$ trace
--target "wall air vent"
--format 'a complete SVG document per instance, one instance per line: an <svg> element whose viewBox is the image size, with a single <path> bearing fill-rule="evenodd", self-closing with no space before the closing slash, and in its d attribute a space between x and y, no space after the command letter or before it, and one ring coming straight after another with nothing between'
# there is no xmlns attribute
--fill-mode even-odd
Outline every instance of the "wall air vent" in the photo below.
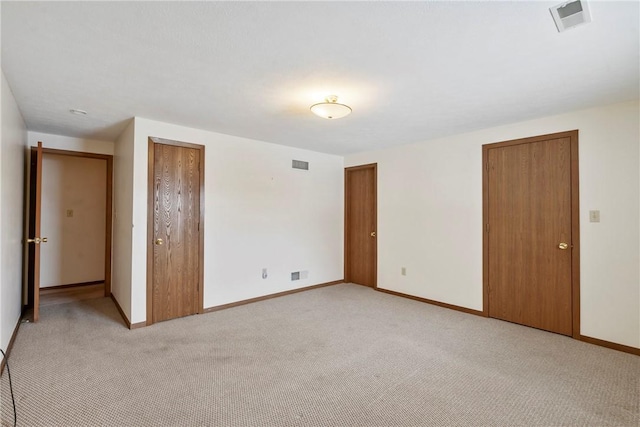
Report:
<svg viewBox="0 0 640 427"><path fill-rule="evenodd" d="M309 170L309 162L298 160L292 160L292 168L297 169L305 170Z"/></svg>
<svg viewBox="0 0 640 427"><path fill-rule="evenodd" d="M549 9L556 25L558 32L562 32L568 29L587 23L591 22L591 17L589 8L587 2L582 0L564 2Z"/></svg>

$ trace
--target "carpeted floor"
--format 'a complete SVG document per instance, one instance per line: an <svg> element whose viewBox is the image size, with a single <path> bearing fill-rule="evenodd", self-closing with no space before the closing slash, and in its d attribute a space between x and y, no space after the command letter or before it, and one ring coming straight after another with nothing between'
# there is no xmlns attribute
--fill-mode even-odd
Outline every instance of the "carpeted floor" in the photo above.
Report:
<svg viewBox="0 0 640 427"><path fill-rule="evenodd" d="M550 426L554 425L633 426L640 425L640 357L580 342L561 336L492 319L487 319L373 291L356 285L343 284L296 294L208 314L179 319L131 331L125 328L110 298L43 307L39 324L22 324L9 361L14 382L20 426L455 426ZM1 379L3 425L11 425L12 415L6 372Z"/></svg>

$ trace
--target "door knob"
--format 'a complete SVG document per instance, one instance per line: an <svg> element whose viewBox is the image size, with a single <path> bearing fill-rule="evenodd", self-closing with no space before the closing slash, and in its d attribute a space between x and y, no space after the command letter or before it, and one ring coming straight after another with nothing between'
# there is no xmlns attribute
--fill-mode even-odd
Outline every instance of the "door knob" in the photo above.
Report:
<svg viewBox="0 0 640 427"><path fill-rule="evenodd" d="M158 245L162 245L164 243L163 240L164 239L159 238L155 240L155 244Z"/></svg>
<svg viewBox="0 0 640 427"><path fill-rule="evenodd" d="M42 243L46 243L48 242L48 238L46 237L42 238L41 241Z"/></svg>
<svg viewBox="0 0 640 427"><path fill-rule="evenodd" d="M371 238L372 237L376 237L376 232L374 231L370 233Z"/></svg>
<svg viewBox="0 0 640 427"><path fill-rule="evenodd" d="M27 239L27 243L31 243L40 244L41 240L42 239L35 237L37 238L31 239Z"/></svg>
<svg viewBox="0 0 640 427"><path fill-rule="evenodd" d="M566 250L568 248L568 244L563 242L558 245L558 248L562 250Z"/></svg>

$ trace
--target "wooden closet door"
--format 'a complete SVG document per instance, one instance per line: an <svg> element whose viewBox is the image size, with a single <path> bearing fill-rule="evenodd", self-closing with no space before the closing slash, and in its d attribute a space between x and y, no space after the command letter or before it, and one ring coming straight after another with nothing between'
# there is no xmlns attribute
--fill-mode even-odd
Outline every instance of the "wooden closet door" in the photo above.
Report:
<svg viewBox="0 0 640 427"><path fill-rule="evenodd" d="M200 151L192 148L155 143L154 148L153 179L153 236L152 321L156 322L198 313L200 309L200 250L201 252L199 231L200 221Z"/></svg>
<svg viewBox="0 0 640 427"><path fill-rule="evenodd" d="M489 316L566 335L572 335L572 210L571 141L569 136L493 148L488 149L488 194L489 200L487 229L489 245L488 258Z"/></svg>
<svg viewBox="0 0 640 427"><path fill-rule="evenodd" d="M345 168L345 281L372 287L377 287L377 227L376 172L377 168L374 164L349 168Z"/></svg>

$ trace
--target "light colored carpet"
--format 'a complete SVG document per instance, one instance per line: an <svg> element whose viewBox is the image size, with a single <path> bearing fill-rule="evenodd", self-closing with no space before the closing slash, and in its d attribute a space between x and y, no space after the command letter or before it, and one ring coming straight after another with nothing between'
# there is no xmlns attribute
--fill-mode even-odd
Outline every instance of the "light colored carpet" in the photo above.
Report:
<svg viewBox="0 0 640 427"><path fill-rule="evenodd" d="M22 324L10 360L17 399L19 426L398 426L491 425L499 426L544 425L638 426L640 422L640 358L549 333L496 320L487 319L373 291L356 285L344 284L291 295L213 313L175 320L132 331L126 330L112 302L108 298L44 307L40 324ZM6 373L2 378L2 425L10 425L12 418Z"/></svg>

